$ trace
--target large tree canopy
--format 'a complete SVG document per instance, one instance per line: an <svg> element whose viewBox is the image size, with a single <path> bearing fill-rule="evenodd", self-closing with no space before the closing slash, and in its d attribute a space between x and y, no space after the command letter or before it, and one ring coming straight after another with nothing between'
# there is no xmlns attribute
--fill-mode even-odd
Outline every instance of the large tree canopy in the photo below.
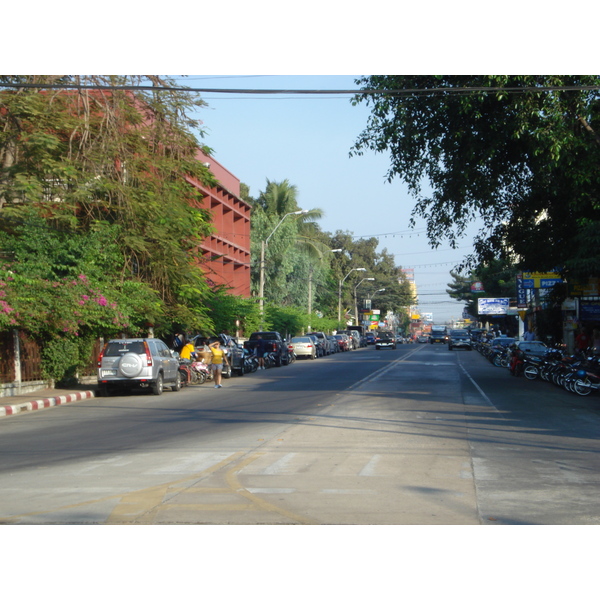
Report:
<svg viewBox="0 0 600 600"><path fill-rule="evenodd" d="M198 121L186 116L204 102L193 94L169 88L172 82L152 76L41 77L37 76L17 77L1 76L0 111L0 250L8 250L20 244L21 231L15 224L26 226L37 217L44 219L46 229L56 231L53 244L66 243L61 253L47 254L50 261L70 253L69 242L78 238L84 243L100 225L113 242L120 260L104 261L106 294L121 294L129 281L147 286L149 295L155 294L160 307L151 316L141 304L132 322L141 327L149 323L170 328L171 322L192 328L210 328L203 302L210 292L202 273L194 263L201 260L199 244L211 231L209 215L198 202L202 197L185 180L185 176L194 177L209 187L215 183L211 174L198 158ZM122 87L150 83L160 84L161 90L131 92ZM8 265L27 277L25 262ZM81 85L78 89L54 89L57 84ZM60 277L61 273L49 272L42 277Z"/></svg>
<svg viewBox="0 0 600 600"><path fill-rule="evenodd" d="M495 258L507 258L524 267L534 269L561 268L581 277L600 272L600 260L595 246L584 242L600 235L600 136L599 76L370 76L356 81L364 89L384 91L355 96L354 103L365 102L373 108L366 128L357 139L352 153L359 155L366 151L387 152L391 156L387 179L400 178L406 182L417 200L413 216L426 218L430 243L435 247L445 239L454 245L469 223L477 218L482 220L483 228L476 242L476 256L483 263ZM425 184L429 184L432 193L424 194Z"/></svg>

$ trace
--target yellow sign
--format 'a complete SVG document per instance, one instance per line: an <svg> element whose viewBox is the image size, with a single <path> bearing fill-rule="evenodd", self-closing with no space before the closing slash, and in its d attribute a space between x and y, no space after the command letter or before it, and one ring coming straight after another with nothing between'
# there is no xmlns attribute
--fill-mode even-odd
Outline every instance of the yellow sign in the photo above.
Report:
<svg viewBox="0 0 600 600"><path fill-rule="evenodd" d="M523 279L561 279L560 274L555 272L522 272Z"/></svg>

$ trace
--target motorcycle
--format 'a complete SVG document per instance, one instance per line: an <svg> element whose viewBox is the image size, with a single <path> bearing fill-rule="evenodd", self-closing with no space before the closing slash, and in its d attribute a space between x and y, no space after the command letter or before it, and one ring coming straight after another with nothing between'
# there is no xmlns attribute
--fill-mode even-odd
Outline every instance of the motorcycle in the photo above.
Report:
<svg viewBox="0 0 600 600"><path fill-rule="evenodd" d="M256 355L252 352L245 348L243 350L243 358L242 356L243 364L243 369L245 373L251 373L255 372L258 368L258 359Z"/></svg>
<svg viewBox="0 0 600 600"><path fill-rule="evenodd" d="M507 368L509 365L510 357L508 349L503 347L499 347L492 350L487 358L495 365L494 366Z"/></svg>
<svg viewBox="0 0 600 600"><path fill-rule="evenodd" d="M582 362L574 372L566 377L566 388L582 396L587 396L594 390L600 389L600 374L599 357L593 357Z"/></svg>
<svg viewBox="0 0 600 600"><path fill-rule="evenodd" d="M193 382L193 376L189 361L184 362L183 359L179 359L179 365L178 370L180 374L180 377L182 385L185 386L191 385Z"/></svg>
<svg viewBox="0 0 600 600"><path fill-rule="evenodd" d="M213 379L213 375L212 371L207 364L202 361L195 360L195 361L191 363L191 368L192 374L196 379L198 384L202 384Z"/></svg>

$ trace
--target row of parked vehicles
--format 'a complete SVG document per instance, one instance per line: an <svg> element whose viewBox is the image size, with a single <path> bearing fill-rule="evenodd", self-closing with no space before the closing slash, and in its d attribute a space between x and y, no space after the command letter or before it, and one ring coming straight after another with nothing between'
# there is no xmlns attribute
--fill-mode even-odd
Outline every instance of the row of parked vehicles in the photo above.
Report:
<svg viewBox="0 0 600 600"><path fill-rule="evenodd" d="M101 396L107 396L114 392L133 390L147 390L156 395L161 395L166 387L177 392L184 385L202 384L213 379L210 367L211 355L207 345L218 339L227 357L227 364L223 366L222 377L228 378L235 374L240 376L257 371L259 364L259 354L263 358L265 367L278 367L290 364L300 357L314 359L340 352L350 351L367 345L358 332L349 330L332 335L316 332L286 340L277 331L266 331L254 332L242 345L226 333L211 337L199 335L190 338L196 351L190 360L181 359L178 352L169 348L164 341L154 338L126 338L109 340L105 345L98 359L98 391Z"/></svg>
<svg viewBox="0 0 600 600"><path fill-rule="evenodd" d="M578 352L569 356L561 345L550 347L540 341L524 341L509 337L502 336L489 340L484 338L477 341L475 346L480 353L496 366L502 368L506 368L510 374L517 377L522 376L529 380L541 380L549 382L572 393L585 396L600 388L600 357L590 352Z"/></svg>
<svg viewBox="0 0 600 600"><path fill-rule="evenodd" d="M366 342L362 337L358 331L350 330L340 331L333 335L328 335L322 332L312 332L302 336L292 337L288 345L288 349L294 353L299 358L304 358L312 360L340 352L345 352L354 350L366 346Z"/></svg>

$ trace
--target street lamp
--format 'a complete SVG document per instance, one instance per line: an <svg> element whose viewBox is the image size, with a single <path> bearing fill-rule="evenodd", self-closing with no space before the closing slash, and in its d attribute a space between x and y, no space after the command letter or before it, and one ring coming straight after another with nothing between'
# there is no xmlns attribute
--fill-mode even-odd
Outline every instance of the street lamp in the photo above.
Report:
<svg viewBox="0 0 600 600"><path fill-rule="evenodd" d="M264 311L264 296L265 274L265 250L269 240L287 216L305 214L310 210L302 209L297 211L291 212L284 215L276 226L265 240L261 241L260 275L259 284L259 302L261 318L261 324Z"/></svg>
<svg viewBox="0 0 600 600"><path fill-rule="evenodd" d="M354 288L354 305L355 321L358 326L359 323L358 317L357 300L357 288L365 281L373 281L376 279L371 277L372 278L363 278Z"/></svg>
<svg viewBox="0 0 600 600"><path fill-rule="evenodd" d="M349 271L343 279L339 280L338 301L338 321L341 321L341 309L342 289L343 283L350 274L355 271L366 271L366 268L354 268Z"/></svg>

